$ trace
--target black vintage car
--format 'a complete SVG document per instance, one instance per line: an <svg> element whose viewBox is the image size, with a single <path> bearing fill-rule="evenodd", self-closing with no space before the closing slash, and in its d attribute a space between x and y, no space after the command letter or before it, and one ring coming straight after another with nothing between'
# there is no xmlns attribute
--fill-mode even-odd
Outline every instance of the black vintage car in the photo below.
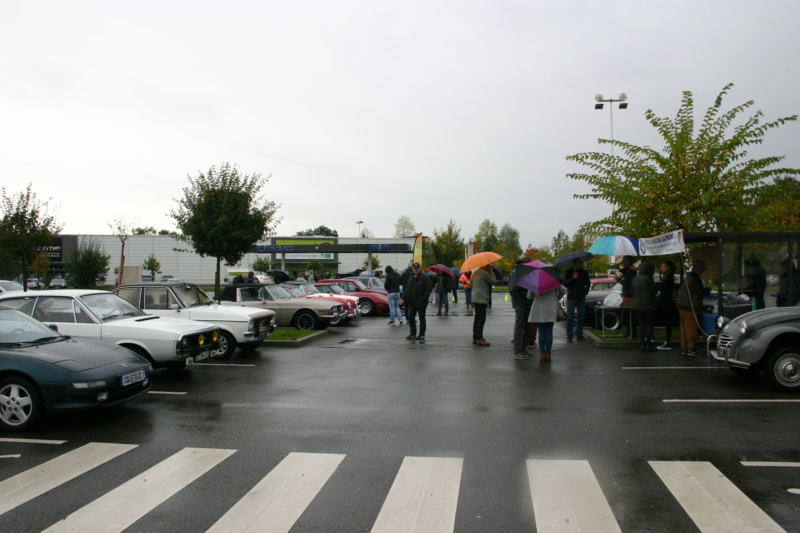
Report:
<svg viewBox="0 0 800 533"><path fill-rule="evenodd" d="M29 429L47 414L73 409L89 409L116 405L136 398L149 390L152 367L148 360L126 348L105 342L73 338L62 335L38 321L16 310L0 307L0 430L21 431Z"/></svg>

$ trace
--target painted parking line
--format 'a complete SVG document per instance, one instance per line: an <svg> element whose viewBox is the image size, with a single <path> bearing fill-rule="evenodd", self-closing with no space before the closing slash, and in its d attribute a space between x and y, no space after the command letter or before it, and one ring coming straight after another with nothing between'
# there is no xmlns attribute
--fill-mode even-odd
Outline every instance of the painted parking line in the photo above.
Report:
<svg viewBox="0 0 800 533"><path fill-rule="evenodd" d="M192 448L185 448L170 457L63 519L47 529L44 533L75 532L89 533L96 532L118 532L122 531L235 452L236 450Z"/></svg>
<svg viewBox="0 0 800 533"><path fill-rule="evenodd" d="M152 391L148 391L148 394L167 395L185 395L189 393L185 392L181 392L163 391L156 391L150 390Z"/></svg>
<svg viewBox="0 0 800 533"><path fill-rule="evenodd" d="M237 532L270 533L281 533L288 532L343 460L345 455L333 454L296 453L292 452L285 458L218 521L206 533Z"/></svg>
<svg viewBox="0 0 800 533"><path fill-rule="evenodd" d="M757 531L763 533L785 533L785 531L716 468L711 463L702 461L649 461L650 465L690 517L701 532L742 532Z"/></svg>
<svg viewBox="0 0 800 533"><path fill-rule="evenodd" d="M536 525L536 530L542 532L567 532L620 533L621 531L588 461L582 460L526 460Z"/></svg>
<svg viewBox="0 0 800 533"><path fill-rule="evenodd" d="M401 531L411 533L453 533L463 464L462 458L409 457L405 457L402 464L372 529L372 533L389 533Z"/></svg>
<svg viewBox="0 0 800 533"><path fill-rule="evenodd" d="M217 366L238 367L255 367L255 364L249 364L227 363L199 363L192 366L198 367L203 366Z"/></svg>
<svg viewBox="0 0 800 533"><path fill-rule="evenodd" d="M134 445L103 443L90 443L81 447L19 474L0 482L0 515L43 494L64 483L91 470L104 463L138 446Z"/></svg>
<svg viewBox="0 0 800 533"><path fill-rule="evenodd" d="M14 454L10 455L0 455L0 459L17 458L21 457L21 454Z"/></svg>
<svg viewBox="0 0 800 533"><path fill-rule="evenodd" d="M753 467L783 467L800 468L800 462L770 462L748 461L743 461L739 462L744 466Z"/></svg>
<svg viewBox="0 0 800 533"><path fill-rule="evenodd" d="M800 399L663 399L663 403L800 403Z"/></svg>
<svg viewBox="0 0 800 533"><path fill-rule="evenodd" d="M718 369L727 371L728 367L721 366L695 366L683 367L667 366L657 367L622 367L623 370L714 370Z"/></svg>
<svg viewBox="0 0 800 533"><path fill-rule="evenodd" d="M61 440L54 440L36 439L14 438L0 438L0 442L17 443L42 444L60 445L67 441Z"/></svg>

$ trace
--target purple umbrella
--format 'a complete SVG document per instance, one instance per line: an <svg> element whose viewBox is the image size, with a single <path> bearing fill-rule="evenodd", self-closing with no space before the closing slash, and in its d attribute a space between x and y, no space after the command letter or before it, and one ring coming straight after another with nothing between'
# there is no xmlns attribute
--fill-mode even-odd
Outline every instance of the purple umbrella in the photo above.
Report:
<svg viewBox="0 0 800 533"><path fill-rule="evenodd" d="M561 286L560 278L560 274L557 268L537 260L532 262L519 265L515 268L516 276L514 285L525 288L536 294L540 294L554 290Z"/></svg>

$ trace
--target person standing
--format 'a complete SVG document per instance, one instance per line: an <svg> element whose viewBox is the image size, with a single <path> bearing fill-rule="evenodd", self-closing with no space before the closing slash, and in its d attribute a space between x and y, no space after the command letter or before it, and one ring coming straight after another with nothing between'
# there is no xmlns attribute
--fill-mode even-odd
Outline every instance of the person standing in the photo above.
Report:
<svg viewBox="0 0 800 533"><path fill-rule="evenodd" d="M453 303L458 304L458 292L459 286L458 271L451 268L452 273L453 271L452 285Z"/></svg>
<svg viewBox="0 0 800 533"><path fill-rule="evenodd" d="M527 322L536 323L539 341L540 353L540 362L550 363L551 359L551 355L553 340L553 328L557 318L558 301L563 294L562 289L550 291L537 295L530 291L527 294L527 298L533 300Z"/></svg>
<svg viewBox="0 0 800 533"><path fill-rule="evenodd" d="M466 304L467 309L468 308L472 307L472 300L471 298L472 294L471 281L472 271L467 271L461 274L460 279L463 285Z"/></svg>
<svg viewBox="0 0 800 533"><path fill-rule="evenodd" d="M765 309L765 303L764 296L767 285L765 271L758 260L750 259L745 262L745 272L743 289L744 293L751 297L754 301L754 310Z"/></svg>
<svg viewBox="0 0 800 533"><path fill-rule="evenodd" d="M657 298L657 311L661 316L665 332L665 342L661 345L657 346L657 350L671 350L672 330L672 324L677 314L674 297L675 281L674 277L675 273L675 265L673 261L667 260L662 263L660 268L661 272L661 278L658 287L659 292Z"/></svg>
<svg viewBox="0 0 800 533"><path fill-rule="evenodd" d="M654 269L653 265L648 262L643 262L639 268L638 273L632 282L632 291L634 300L633 305L633 309L637 316L639 327L640 348L642 352L655 352L656 349L653 344L654 329L655 317L657 306L656 296L657 288L653 279Z"/></svg>
<svg viewBox="0 0 800 533"><path fill-rule="evenodd" d="M633 298L632 287L633 280L636 276L636 270L633 266L633 257L629 255L625 255L621 261L617 276L617 282L621 284L622 288L621 297L630 299ZM631 312L627 328L628 337L633 338L637 336L636 327L636 315Z"/></svg>
<svg viewBox="0 0 800 533"><path fill-rule="evenodd" d="M390 318L389 325L394 325L397 320L401 326L403 323L403 315L400 306L400 275L390 266L386 266L386 274L384 282L384 287L387 291L387 296L389 304Z"/></svg>
<svg viewBox="0 0 800 533"><path fill-rule="evenodd" d="M516 282L519 272L515 269L509 277L509 292L511 296L512 304L515 314L515 320L513 330L513 358L522 360L530 358L526 352L530 335L531 327L528 321L532 301L527 298L527 289L517 286ZM531 259L527 257L520 257L515 263L519 265L531 262Z"/></svg>
<svg viewBox="0 0 800 533"><path fill-rule="evenodd" d="M472 304L474 308L473 331L473 344L484 347L490 346L490 343L485 340L483 335L484 327L486 320L486 311L489 304L493 285L497 284L499 280L494 275L492 265L487 265L476 270L473 274L471 279L472 289Z"/></svg>
<svg viewBox="0 0 800 533"><path fill-rule="evenodd" d="M425 314L432 288L431 279L422 271L420 263L412 263L412 275L404 286L403 295L400 303L406 305L406 316L410 329L410 333L405 339L424 340L426 331L426 318ZM419 315L420 324L419 329L419 333L417 333L416 315Z"/></svg>
<svg viewBox="0 0 800 533"><path fill-rule="evenodd" d="M442 309L443 303L445 310L444 315L447 316L449 312L449 301L453 278L445 273L438 273L436 285L438 296L438 309L437 316L442 316Z"/></svg>
<svg viewBox="0 0 800 533"><path fill-rule="evenodd" d="M692 271L687 273L679 291L679 296L677 304L680 318L681 342L682 354L694 357L703 355L695 349L699 330L699 320L702 309L702 301L704 290L701 276L705 271L705 263L701 260L694 260Z"/></svg>
<svg viewBox="0 0 800 533"><path fill-rule="evenodd" d="M576 332L578 341L585 341L583 334L584 316L586 299L591 287L591 280L588 272L583 266L583 261L577 258L572 261L573 266L566 271L564 277L562 284L566 287L567 291L566 328L567 342L572 342L573 334L573 327L575 320L575 316L577 313L577 325Z"/></svg>
<svg viewBox="0 0 800 533"><path fill-rule="evenodd" d="M776 306L779 307L793 306L800 303L800 270L795 269L792 262L787 259L780 263L781 272L779 276L779 288L775 296L777 297Z"/></svg>

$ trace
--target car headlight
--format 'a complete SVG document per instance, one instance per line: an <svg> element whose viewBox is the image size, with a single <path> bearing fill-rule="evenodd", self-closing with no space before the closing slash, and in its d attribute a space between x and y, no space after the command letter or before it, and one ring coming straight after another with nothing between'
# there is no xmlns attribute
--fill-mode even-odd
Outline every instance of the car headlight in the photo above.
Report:
<svg viewBox="0 0 800 533"><path fill-rule="evenodd" d="M97 380L99 381L87 382L73 382L72 384L74 388L79 389L89 389L102 387L107 385L107 382L104 380Z"/></svg>
<svg viewBox="0 0 800 533"><path fill-rule="evenodd" d="M740 327L740 332L743 336L746 335L747 335L748 327L746 321L742 321Z"/></svg>
<svg viewBox="0 0 800 533"><path fill-rule="evenodd" d="M199 346L203 346L205 344L206 340L206 336L204 334L200 334L198 338L198 344Z"/></svg>
<svg viewBox="0 0 800 533"><path fill-rule="evenodd" d="M716 325L720 330L725 327L724 326L730 322L730 318L729 320L728 318L723 316L719 316L716 321Z"/></svg>

